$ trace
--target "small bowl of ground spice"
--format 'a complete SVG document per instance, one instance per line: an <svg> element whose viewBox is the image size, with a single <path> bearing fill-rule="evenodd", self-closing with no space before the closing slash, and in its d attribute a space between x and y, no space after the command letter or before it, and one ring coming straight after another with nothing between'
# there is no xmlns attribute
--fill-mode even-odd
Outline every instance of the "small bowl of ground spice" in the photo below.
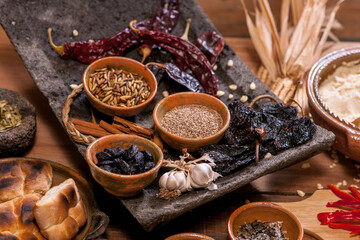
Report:
<svg viewBox="0 0 360 240"><path fill-rule="evenodd" d="M156 106L153 112L153 117L156 129L160 136L167 144L173 148L180 150L185 148L189 151L195 151L204 146L218 143L222 138L229 125L230 119L230 114L226 105L218 99L208 94L192 92L183 92L168 96L159 102Z"/></svg>
<svg viewBox="0 0 360 240"><path fill-rule="evenodd" d="M228 232L231 240L241 240L264 239L289 240L303 240L304 231L299 219L291 212L287 209L277 204L266 202L255 202L253 203L245 204L232 213L228 221Z"/></svg>
<svg viewBox="0 0 360 240"><path fill-rule="evenodd" d="M157 89L157 82L151 71L138 61L124 57L106 57L95 61L87 67L83 74L83 83L84 89L91 104L99 111L106 114L106 115L128 117L133 116L143 111L155 96Z"/></svg>

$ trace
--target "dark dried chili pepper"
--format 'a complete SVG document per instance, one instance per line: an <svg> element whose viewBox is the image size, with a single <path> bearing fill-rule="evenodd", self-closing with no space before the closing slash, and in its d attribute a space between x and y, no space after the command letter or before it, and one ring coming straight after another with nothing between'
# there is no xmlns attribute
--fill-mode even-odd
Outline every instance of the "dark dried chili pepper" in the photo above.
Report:
<svg viewBox="0 0 360 240"><path fill-rule="evenodd" d="M255 143L244 145L232 145L224 144L212 145L206 146L200 149L200 155L208 154L214 161L216 165L212 167L214 171L224 176L229 174L246 166L251 163L256 161L255 150ZM259 158L263 158L268 150L263 146L259 144Z"/></svg>
<svg viewBox="0 0 360 240"><path fill-rule="evenodd" d="M195 45L203 52L208 59L212 66L214 66L218 57L223 49L225 44L225 42L221 35L213 31L212 31L205 33L196 39L196 43Z"/></svg>
<svg viewBox="0 0 360 240"><path fill-rule="evenodd" d="M203 88L200 84L198 80L191 75L187 73L182 71L175 65L171 63L163 64L155 63L151 62L146 64L146 67L153 65L160 67L166 72L170 79L171 79L177 83L184 87L188 90L195 92L204 92Z"/></svg>
<svg viewBox="0 0 360 240"><path fill-rule="evenodd" d="M179 58L183 58L187 65L191 70L199 81L203 87L206 93L210 94L215 96L217 91L217 81L215 75L209 62L205 55L193 44L176 36L166 33L156 31L152 31L148 29L144 28L137 29L132 25L137 21L131 21L130 26L134 32L136 32L145 43L149 45L156 45L169 52Z"/></svg>
<svg viewBox="0 0 360 240"><path fill-rule="evenodd" d="M148 28L155 31L159 31L168 33L173 29L177 22L179 15L179 0L161 0L155 16L153 17L151 26L147 27ZM146 44L144 44L138 48L138 51L143 57L141 62L143 63L148 56L149 56L151 52L154 47Z"/></svg>
<svg viewBox="0 0 360 240"><path fill-rule="evenodd" d="M141 39L127 27L123 30L114 36L93 42L86 41L72 42L66 42L61 46L54 45L51 38L51 28L48 29L49 41L52 47L65 59L75 59L81 62L88 64L103 57L110 56L121 56L130 48L135 46L141 43ZM178 6L179 5L178 0L162 0L157 10L157 13L155 17L147 19L137 24L136 27L144 27L152 29L154 24L156 29L160 31L165 29L167 30L172 29L176 22L179 13Z"/></svg>

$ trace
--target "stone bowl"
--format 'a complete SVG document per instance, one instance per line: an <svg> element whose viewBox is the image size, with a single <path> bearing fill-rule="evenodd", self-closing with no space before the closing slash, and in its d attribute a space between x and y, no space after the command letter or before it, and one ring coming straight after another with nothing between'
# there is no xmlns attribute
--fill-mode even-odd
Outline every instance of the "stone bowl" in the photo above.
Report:
<svg viewBox="0 0 360 240"><path fill-rule="evenodd" d="M33 145L36 132L36 114L35 107L26 99L18 93L14 91L0 88L0 100L7 100L8 104L18 109L22 117L22 121L19 126L8 131L0 133L0 157L12 157L21 155L24 152L29 149L29 147Z"/></svg>
<svg viewBox="0 0 360 240"><path fill-rule="evenodd" d="M99 111L107 115L112 116L130 117L138 114L143 111L152 100L155 96L157 91L157 82L152 72L141 63L135 60L129 58L123 57L106 57L97 60L91 63L85 70L83 74L83 86L87 96L91 104ZM150 87L150 95L146 101L137 105L129 107L124 107L116 106L104 103L97 99L95 97L89 90L89 76L97 69L105 68L107 67L117 69L121 69L125 70L129 72L135 72L143 76L145 80L146 80Z"/></svg>
<svg viewBox="0 0 360 240"><path fill-rule="evenodd" d="M95 180L108 192L116 196L123 197L131 197L141 192L143 188L144 188L154 181L163 162L163 154L159 147L154 143L144 138L135 135L123 134L116 134L103 137L96 140L90 145L88 147L86 151L86 160L90 168L91 173ZM121 147L127 149L133 144L137 145L140 151L147 150L152 154L155 163L155 167L146 172L132 175L125 175L112 173L104 170L97 166L98 161L95 154L102 151L106 148L112 148Z"/></svg>
<svg viewBox="0 0 360 240"><path fill-rule="evenodd" d="M236 240L237 232L240 226L246 223L250 223L256 220L263 222L269 222L282 221L282 231L285 232L286 230L285 237L294 240L299 240L303 239L304 231L302 226L298 218L291 212L287 209L279 205L273 203L265 202L256 202L252 203L246 204L235 210L231 215L228 221L228 233L231 240Z"/></svg>
<svg viewBox="0 0 360 240"><path fill-rule="evenodd" d="M360 47L352 48L343 49L330 53L319 60L315 64L311 69L307 81L307 93L309 101L310 112L315 123L334 133L336 138L333 147L352 159L356 161L360 162L360 128L353 124L343 119L330 109L326 105L321 98L319 92L319 87L323 80L324 80L335 71L336 68L342 64L342 62L348 62L360 59Z"/></svg>
<svg viewBox="0 0 360 240"><path fill-rule="evenodd" d="M162 139L170 146L175 149L181 150L185 148L189 151L195 151L204 146L218 143L222 138L226 130L229 126L230 120L230 113L226 105L221 101L217 98L207 94L194 92L181 92L169 96L161 100L155 107L153 113L153 117L156 129ZM189 105L194 104L203 105L210 108L215 110L219 113L223 120L223 126L216 134L203 138L187 138L178 136L171 133L161 126L161 122L163 117L164 117L165 113L176 107L184 105Z"/></svg>

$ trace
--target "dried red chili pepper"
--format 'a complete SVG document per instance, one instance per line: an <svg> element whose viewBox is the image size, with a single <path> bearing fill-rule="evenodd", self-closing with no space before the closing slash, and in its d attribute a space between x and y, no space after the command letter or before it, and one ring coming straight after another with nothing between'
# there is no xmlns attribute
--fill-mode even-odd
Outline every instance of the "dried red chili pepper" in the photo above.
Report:
<svg viewBox="0 0 360 240"><path fill-rule="evenodd" d="M170 79L171 79L177 83L184 87L188 90L195 92L204 92L204 90L197 79L192 76L192 75L182 71L175 65L171 63L163 64L155 63L151 62L146 64L147 68L150 65L154 65L160 67L166 72Z"/></svg>
<svg viewBox="0 0 360 240"><path fill-rule="evenodd" d="M221 35L213 31L212 31L205 33L196 39L196 43L195 45L203 52L208 59L212 66L214 66L219 55L223 49L225 44L225 42Z"/></svg>
<svg viewBox="0 0 360 240"><path fill-rule="evenodd" d="M61 46L54 45L51 38L51 28L48 29L49 40L52 47L65 59L75 59L86 64L93 62L93 61L106 56L121 56L130 48L135 46L141 43L141 39L127 27L123 30L114 36L93 42L84 41L74 42L66 42ZM155 17L147 19L137 24L136 27L144 27L152 29L153 28L161 31L165 29L168 31L173 28L177 20L179 12L178 8L179 6L178 0L162 0L157 10Z"/></svg>
<svg viewBox="0 0 360 240"><path fill-rule="evenodd" d="M187 65L192 71L203 87L206 93L210 94L215 96L217 91L217 81L215 75L213 71L210 63L204 54L193 44L176 36L166 33L156 31L152 31L145 28L140 28L138 29L132 25L137 22L133 20L130 24L130 28L137 34L138 34L145 43L149 45L156 45L176 56L178 58L183 58Z"/></svg>

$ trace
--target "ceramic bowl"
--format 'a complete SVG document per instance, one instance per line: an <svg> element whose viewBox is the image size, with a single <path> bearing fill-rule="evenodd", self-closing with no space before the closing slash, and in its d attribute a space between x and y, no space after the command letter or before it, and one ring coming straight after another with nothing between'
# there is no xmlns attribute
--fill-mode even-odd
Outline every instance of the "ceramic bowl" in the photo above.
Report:
<svg viewBox="0 0 360 240"><path fill-rule="evenodd" d="M214 239L208 236L202 234L196 233L192 233L188 232L190 233L181 233L173 235L165 239L166 240L214 240Z"/></svg>
<svg viewBox="0 0 360 240"><path fill-rule="evenodd" d="M107 115L112 116L118 116L127 117L134 116L143 111L146 107L152 100L156 94L157 90L157 82L152 72L141 63L135 60L129 58L123 57L106 57L95 61L90 64L85 70L83 74L83 83L84 89L89 100L93 107L99 111ZM102 102L95 98L93 94L90 91L88 85L89 76L97 69L105 68L106 67L118 69L123 69L130 72L135 72L143 76L145 80L146 80L150 87L150 95L146 101L140 104L130 107L122 107L110 105Z"/></svg>
<svg viewBox="0 0 360 240"><path fill-rule="evenodd" d="M237 232L240 226L246 223L250 223L256 220L263 222L269 222L282 221L282 231L286 231L285 236L292 240L299 240L303 239L304 232L301 224L298 218L291 212L285 208L279 205L273 203L265 202L253 202L242 206L233 212L230 217L228 221L228 233L231 240L236 240Z"/></svg>
<svg viewBox="0 0 360 240"><path fill-rule="evenodd" d="M325 105L321 98L318 90L321 82L334 72L336 68L342 64L342 62L348 62L360 59L360 48L348 48L332 52L322 58L311 68L307 81L307 93L309 100L310 113L311 113L315 123L334 133L336 137L333 147L354 160L360 161L360 129L353 124L341 118L334 112Z"/></svg>
<svg viewBox="0 0 360 240"><path fill-rule="evenodd" d="M230 119L230 113L226 105L221 101L215 97L207 94L194 92L181 92L169 96L161 100L155 107L153 113L153 117L156 129L163 141L173 148L180 150L187 148L188 151L195 151L204 146L218 143L222 138L225 132L229 125ZM203 138L196 139L188 138L181 137L173 134L166 130L161 126L161 122L166 112L176 107L184 105L189 105L194 104L203 105L215 110L220 114L223 120L223 126L216 134Z"/></svg>
<svg viewBox="0 0 360 240"><path fill-rule="evenodd" d="M95 180L107 191L115 196L126 197L131 197L141 192L143 188L144 188L154 181L156 177L163 161L163 153L157 145L146 139L138 136L125 134L116 134L114 135L110 135L97 139L90 145L88 147L86 151L86 160L90 168L91 173ZM112 173L104 170L100 168L96 165L97 163L96 153L104 151L105 148L111 148L122 147L127 149L133 144L137 145L140 151L148 150L153 156L155 167L144 173L131 175L124 175Z"/></svg>

